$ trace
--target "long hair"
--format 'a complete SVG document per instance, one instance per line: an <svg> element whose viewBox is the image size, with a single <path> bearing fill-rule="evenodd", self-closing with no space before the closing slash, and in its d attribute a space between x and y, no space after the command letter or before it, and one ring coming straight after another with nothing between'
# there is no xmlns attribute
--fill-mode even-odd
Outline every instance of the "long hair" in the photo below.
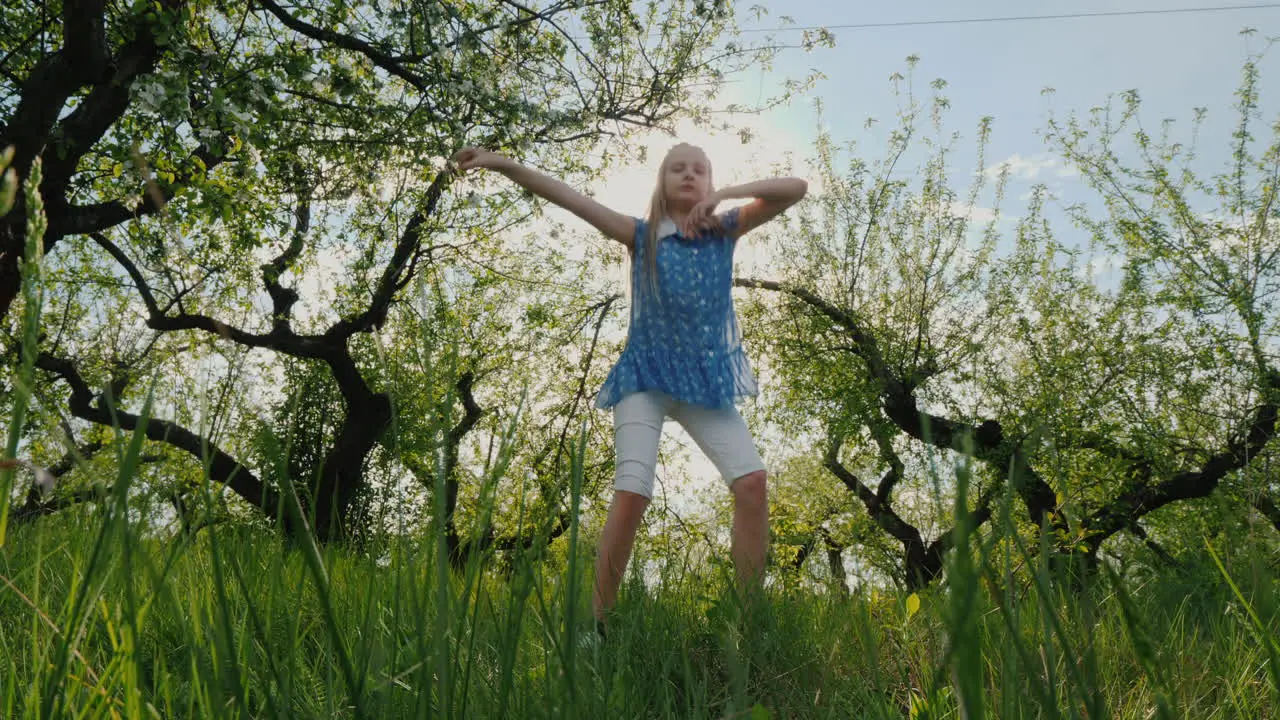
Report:
<svg viewBox="0 0 1280 720"><path fill-rule="evenodd" d="M648 224L645 245L647 252L645 263L645 273L648 277L650 290L654 298L658 299L657 257L661 239L658 233L659 224L668 217L668 210L665 189L666 176L672 156L676 150L688 148L695 150L706 158L705 152L696 146L685 143L680 143L671 148L664 157L658 171L658 181L652 196L647 220ZM707 193L714 192L714 185L710 161L707 158Z"/></svg>

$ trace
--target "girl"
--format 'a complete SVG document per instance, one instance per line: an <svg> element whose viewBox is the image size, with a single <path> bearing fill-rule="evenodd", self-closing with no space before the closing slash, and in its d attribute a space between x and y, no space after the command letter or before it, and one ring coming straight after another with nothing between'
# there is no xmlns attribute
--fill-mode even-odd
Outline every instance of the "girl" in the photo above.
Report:
<svg viewBox="0 0 1280 720"><path fill-rule="evenodd" d="M771 179L715 190L709 158L697 147L682 143L671 149L662 162L647 218L632 218L607 208L557 180L493 152L475 148L463 149L454 159L460 172L480 167L498 171L536 195L569 210L627 248L632 261L632 303L627 344L596 398L597 409L613 408L616 450L615 491L598 550L593 608L601 635L632 551L637 530L651 498L662 425L668 416L679 422L717 468L734 496L732 555L739 584L744 589L758 585L766 559L768 528L765 469L744 421L734 404L758 390L742 345L731 297L733 252L739 237L783 212L805 196L808 184L799 178ZM721 201L751 197L753 202L721 214L714 213Z"/></svg>

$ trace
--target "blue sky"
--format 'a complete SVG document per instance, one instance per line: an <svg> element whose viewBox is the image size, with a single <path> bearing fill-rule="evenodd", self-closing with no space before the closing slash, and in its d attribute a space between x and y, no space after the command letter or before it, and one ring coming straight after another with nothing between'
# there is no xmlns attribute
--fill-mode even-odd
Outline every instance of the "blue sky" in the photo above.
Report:
<svg viewBox="0 0 1280 720"><path fill-rule="evenodd" d="M894 111L887 77L905 69L905 57L915 53L922 58L916 74L922 84L940 76L949 83L952 128L968 131L985 114L997 120L990 150L991 158L1040 153L1045 149L1036 132L1044 127L1050 104L1058 110L1085 110L1104 101L1108 95L1137 88L1144 101L1144 117L1153 123L1167 116L1189 121L1194 106L1210 108L1208 138L1228 137L1232 122L1230 106L1246 53L1263 47L1266 36L1280 36L1279 8L1246 11L836 30L837 47L808 53L787 50L779 58L771 82L815 68L828 76L814 91L826 104L835 134L849 138L865 137L861 122L868 116L891 120ZM760 5L770 13L758 21L742 16L743 29L777 27L784 12L801 26L1164 9L1249 4L1235 0L1189 0L1182 2L1147 0L1082 0L1027 3L1010 0L924 0L863 10L816 0L767 0ZM1267 55L1262 65L1264 116L1274 117L1280 104L1265 88L1280 87L1280 50ZM807 134L814 124L806 102L775 114L777 123L796 133ZM1238 33L1245 25L1257 28L1259 34L1247 39ZM759 76L743 79L742 86L759 84ZM1040 93L1046 86L1056 90L1051 100ZM778 39L795 38L799 33L778 33Z"/></svg>
<svg viewBox="0 0 1280 720"><path fill-rule="evenodd" d="M1007 216L1020 214L1030 184L1043 181L1066 202L1087 200L1089 192L1050 164L1051 156L1040 134L1050 113L1083 112L1126 90L1137 89L1142 97L1144 126L1155 129L1163 118L1177 118L1179 128L1187 131L1196 106L1210 109L1201 137L1202 170L1217 171L1226 166L1236 117L1231 106L1247 53L1264 48L1267 36L1280 36L1280 7L1237 11L856 29L834 29L835 49L783 50L770 71L749 71L734 77L724 91L722 102L752 103L778 89L782 79L803 77L812 69L827 76L808 94L762 116L734 116L729 121L752 127L757 139L745 148L731 132L716 136L683 126L680 138L706 147L716 169L718 183L740 182L761 176L770 165L791 153L802 173L804 156L811 148L817 123L812 100L821 98L828 127L837 141L857 140L859 153L871 161L883 157L897 110L889 79L894 72L906 72L908 55L921 57L914 75L919 93L927 98L932 79L944 78L951 105L946 126L963 134L952 157L957 191L963 191L975 163L974 129L983 115L995 118L987 153L988 166L1015 158L1023 172L1012 181L1002 209ZM736 4L745 39L760 41L788 15L797 27L1149 10L1262 3L1258 0L1087 0L1040 2L1005 0L921 0L866 9L820 0L762 0L763 17L755 18L744 1ZM652 166L674 139L656 136L642 141L651 146L648 164L618 168L597 189L600 200L624 212L642 213L653 185ZM1268 126L1280 116L1280 84L1280 50L1277 46L1260 62L1263 118ZM798 43L801 33L783 30L774 34L779 41ZM1248 39L1239 33L1246 25L1259 31ZM869 116L881 122L868 131L863 124ZM1051 98L1041 93L1045 87L1056 89ZM757 264L750 253L738 260Z"/></svg>
<svg viewBox="0 0 1280 720"><path fill-rule="evenodd" d="M721 101L749 104L778 90L783 79L804 77L813 69L826 75L810 93L762 116L736 116L729 120L752 128L757 139L745 148L732 132L715 136L684 126L679 137L708 149L720 184L758 178L790 152L801 174L818 125L813 100L822 100L826 124L836 141L857 140L859 154L872 162L884 156L897 109L889 76L907 70L907 56L920 56L914 75L918 95L927 99L931 80L944 78L951 105L945 128L963 133L951 158L954 188L963 195L977 161L973 135L982 116L995 118L985 165L1013 160L1017 169L1001 209L1008 221L1024 212L1024 197L1034 183L1044 183L1062 203L1092 202L1095 196L1053 156L1041 135L1051 111L1061 117L1073 111L1083 113L1125 91L1136 88L1143 101L1143 125L1154 132L1165 117L1177 119L1175 138L1188 140L1194 107L1210 110L1200 138L1200 172L1220 172L1230 160L1230 136L1238 120L1232 107L1245 57L1266 47L1266 38L1280 36L1280 7L1251 10L859 29L834 29L835 49L783 50L770 71L749 71L732 78ZM819 0L763 0L760 19L738 3L744 38L763 42L769 34L753 31L784 26L783 14L797 27L1149 10L1259 3L1263 0L1084 0L1029 3L1010 0L919 1L864 10ZM648 164L616 169L599 189L599 199L625 212L642 213L653 185L652 168L673 139L652 137ZM1279 46L1266 54L1260 64L1263 123L1256 128L1259 138L1270 140L1268 128L1280 115L1280 74ZM772 261L763 242L748 242L738 257L740 273L767 272ZM774 32L780 42L799 43L800 32ZM1067 223L1054 223L1060 234L1072 232ZM868 116L881 121L869 130L864 125ZM1245 26L1258 30L1250 38L1240 35Z"/></svg>

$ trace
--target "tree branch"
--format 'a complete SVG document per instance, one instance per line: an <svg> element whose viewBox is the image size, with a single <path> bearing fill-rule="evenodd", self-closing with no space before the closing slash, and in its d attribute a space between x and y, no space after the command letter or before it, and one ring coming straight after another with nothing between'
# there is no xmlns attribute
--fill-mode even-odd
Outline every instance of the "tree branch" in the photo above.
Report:
<svg viewBox="0 0 1280 720"><path fill-rule="evenodd" d="M177 183L154 186L156 192L145 192L137 203L128 205L118 199L87 205L67 205L49 217L49 235L56 237L72 235L86 235L107 230L130 220L157 213L174 197L176 188L195 179L197 172L181 174ZM193 152L186 162L187 167L200 168L206 174L226 159L223 152L215 152L203 144Z"/></svg>
<svg viewBox="0 0 1280 720"><path fill-rule="evenodd" d="M472 391L475 378L474 373L466 372L459 377L456 384L464 407L464 415L455 426L448 431L445 438L445 454L444 465L446 542L451 564L457 569L465 564L467 553L463 552L464 547L456 527L455 516L460 483L456 473L461 442L486 412L476 401Z"/></svg>
<svg viewBox="0 0 1280 720"><path fill-rule="evenodd" d="M805 562L816 547L818 538L816 533L806 539L798 548L795 555L790 564L792 570L800 570Z"/></svg>
<svg viewBox="0 0 1280 720"><path fill-rule="evenodd" d="M75 89L76 70L68 60L64 52L59 51L46 56L31 71L22 87L20 98L17 105L0 135L0 148L15 146L15 153L12 164L21 177L25 177L34 159L44 147L46 137L56 121L67 99ZM11 252L12 247L0 247L0 251Z"/></svg>
<svg viewBox="0 0 1280 720"><path fill-rule="evenodd" d="M102 499L108 494L109 490L102 486L94 486L52 496L47 498L40 489L34 485L28 490L23 505L13 508L9 517L10 521L16 525L33 521L41 517L51 515L73 506ZM46 470L56 478L61 478L87 459L99 452L105 445L100 441L94 441L80 446L68 452L56 463ZM156 455L145 455L138 458L142 462L153 462L160 459Z"/></svg>
<svg viewBox="0 0 1280 720"><path fill-rule="evenodd" d="M153 71L160 52L148 27L139 21L134 28L135 37L115 59L106 55L103 0L70 0L63 5L64 47L41 60L22 87L21 97L9 123L0 130L0 148L15 145L14 166L21 177L26 175L34 158L43 153L45 165L41 191L51 222L44 241L46 253L53 248L66 229L62 216L68 205L66 186L83 156L123 114L129 103L132 83L139 76ZM25 252L25 236L23 200L13 213L0 222L0 317L6 316L21 284L16 265ZM59 123L58 119L71 95L84 83L97 81L92 91ZM171 10L181 4L180 0L165 0L164 6Z"/></svg>
<svg viewBox="0 0 1280 720"><path fill-rule="evenodd" d="M127 430L142 428L149 439L165 443L188 453L204 466L210 479L226 486L251 505L260 509L269 517L275 518L280 507L279 496L264 484L257 476L210 440L170 421L152 418L143 419L118 407L108 407L102 396L94 394L71 361L43 352L37 357L36 366L61 378L72 389L68 404L72 414L84 420L107 426L115 425Z"/></svg>
<svg viewBox="0 0 1280 720"><path fill-rule="evenodd" d="M878 427L872 427L871 431L880 451L881 458L889 464L890 468L878 486L876 492L876 499L879 504L889 504L892 495L892 491L901 480L904 473L904 465L893 447L891 438Z"/></svg>
<svg viewBox="0 0 1280 720"><path fill-rule="evenodd" d="M1056 529L1066 529L1066 522L1056 511L1056 494L1048 484L1030 465L1021 447L1005 437L1000 423L994 420L986 420L976 425L960 422L922 411L915 396L915 386L902 380L885 362L877 341L854 316L804 288L761 279L735 278L734 283L740 287L763 289L788 294L808 305L830 320L854 342L850 350L864 361L873 379L879 384L881 401L886 416L905 433L923 443L983 460L998 472L1009 474L1032 519L1038 523L1048 521Z"/></svg>
<svg viewBox="0 0 1280 720"><path fill-rule="evenodd" d="M878 526L896 539L904 543L923 543L919 530L902 519L889 504L880 502L876 494L838 460L836 445L833 443L824 460L824 466L833 474L852 492L857 496Z"/></svg>
<svg viewBox="0 0 1280 720"><path fill-rule="evenodd" d="M20 506L13 508L9 516L9 521L15 526L29 523L39 518L55 514L68 508L88 502L97 501L105 497L107 492L104 488L96 487L89 487L72 492L59 494L49 499L41 499L38 490L27 493L25 502Z"/></svg>
<svg viewBox="0 0 1280 720"><path fill-rule="evenodd" d="M819 532L824 542L832 584L839 597L847 598L850 592L843 560L843 553L847 548L846 544L836 541L827 528L820 526Z"/></svg>
<svg viewBox="0 0 1280 720"><path fill-rule="evenodd" d="M40 487L32 484L25 497L24 503L11 511L10 521L17 525L54 513L71 506L98 499L102 491L99 487L47 497ZM61 478L75 468L76 464L96 454L105 445L100 441L94 441L77 447L69 451L57 462L46 469L54 478Z"/></svg>
<svg viewBox="0 0 1280 720"><path fill-rule="evenodd" d="M453 178L453 169L446 169L437 175L426 191L422 209L411 218L397 243L390 260L384 271L367 309L356 317L343 319L334 324L325 334L325 338L345 340L358 332L368 332L382 327L396 293L408 280L412 273L411 261L421 244L421 235L427 221L434 213L441 197Z"/></svg>
<svg viewBox="0 0 1280 720"><path fill-rule="evenodd" d="M94 72L103 72L108 68L110 59L106 41L105 24L105 0L63 0L63 25L64 49L72 66L79 70L81 79L91 79Z"/></svg>
<svg viewBox="0 0 1280 720"><path fill-rule="evenodd" d="M53 198L62 198L65 194L65 187L84 155L123 114L129 105L132 85L138 77L153 72L162 52L147 23L138 21L133 28L135 36L108 65L96 67L90 71L103 73L102 81L97 83L80 104L60 122L53 132L58 152L45 154L46 172L43 186ZM77 0L70 5L76 6L104 4L99 0ZM182 3L171 1L166 3L170 11ZM102 27L88 32L102 33Z"/></svg>
<svg viewBox="0 0 1280 720"><path fill-rule="evenodd" d="M493 538L481 543L477 550L491 550L509 552L519 549L528 550L540 541L548 544L567 532L571 524L567 512L562 512L556 516L555 520L545 537L541 537L537 531L532 530L524 535L513 535L500 538Z"/></svg>
<svg viewBox="0 0 1280 720"><path fill-rule="evenodd" d="M852 351L865 362L872 376L879 384L886 414L904 431L917 439L937 447L965 452L962 438L973 438L980 441L979 448L994 448L1003 440L998 423L988 421L977 427L920 411L913 393L914 389L897 376L885 361L876 340L854 316L806 289L773 281L750 278L735 278L734 284L739 287L762 289L788 294L813 308L830 320L853 341Z"/></svg>
<svg viewBox="0 0 1280 720"><path fill-rule="evenodd" d="M276 17L288 28L322 43L326 43L362 54L379 67L391 74L404 80L419 91L425 91L428 86L426 79L408 70L392 56L379 50L369 43L354 37L316 26L295 18L273 0L255 0L255 2Z"/></svg>
<svg viewBox="0 0 1280 720"><path fill-rule="evenodd" d="M1087 517L1082 524L1087 530L1086 542L1094 553L1105 540L1149 513L1177 501L1205 497L1211 494L1228 474L1243 469L1275 438L1280 410L1275 401L1268 401L1257 408L1238 439L1230 443L1226 449L1210 457L1199 469L1182 471L1158 483L1144 482L1136 483L1113 500ZM1271 373L1268 382L1273 393L1280 387L1280 374Z"/></svg>
<svg viewBox="0 0 1280 720"><path fill-rule="evenodd" d="M588 379L591 366L595 358L602 329L612 307L622 296L615 293L589 308L583 316L589 316L591 312L598 310L599 314L587 353L583 360L579 382L561 430L552 471L552 476L558 476L562 467L562 461L570 427L577 414L579 404L586 396ZM545 454L534 463L535 467L545 458Z"/></svg>
<svg viewBox="0 0 1280 720"><path fill-rule="evenodd" d="M309 230L311 219L310 194L308 190L299 198L295 211L295 225L293 234L289 244L276 258L261 267L264 285L273 302L273 331L280 333L291 331L290 326L292 307L300 299L297 291L292 288L284 288L279 283L279 278L289 267L302 251L306 234Z"/></svg>
<svg viewBox="0 0 1280 720"><path fill-rule="evenodd" d="M1128 526L1128 530L1141 540L1145 546L1155 554L1161 562L1171 566L1177 566L1181 564L1159 543L1150 537L1148 533L1140 523L1135 521Z"/></svg>
<svg viewBox="0 0 1280 720"><path fill-rule="evenodd" d="M1274 526L1277 531L1280 531L1280 507L1276 503L1269 495L1259 494L1253 501L1253 506Z"/></svg>
<svg viewBox="0 0 1280 720"><path fill-rule="evenodd" d="M131 278L141 296L148 313L147 324L150 328L163 332L186 330L200 330L249 347L267 348L295 357L323 359L332 363L339 346L326 336L309 336L299 335L283 327L277 326L268 334L250 333L203 314L184 313L169 315L161 310L150 286L137 266L122 249L101 233L94 233L89 236L116 260Z"/></svg>

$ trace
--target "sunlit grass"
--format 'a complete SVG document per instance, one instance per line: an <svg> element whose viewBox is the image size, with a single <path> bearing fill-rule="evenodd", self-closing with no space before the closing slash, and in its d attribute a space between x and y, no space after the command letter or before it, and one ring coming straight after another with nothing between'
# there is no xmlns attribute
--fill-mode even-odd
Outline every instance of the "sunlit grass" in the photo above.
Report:
<svg viewBox="0 0 1280 720"><path fill-rule="evenodd" d="M858 593L845 600L803 589L769 591L764 605L747 610L715 573L682 568L643 588L638 577L629 578L606 643L595 644L589 609L591 543L567 534L544 552L532 551L505 574L486 556L476 557L464 574L444 569L435 537L401 538L365 551L300 544L260 528L222 523L189 536L148 537L120 511L139 442L121 435L121 471L113 499L92 512L66 514L14 529L0 560L0 687L5 716L262 717L829 717L1259 718L1273 716L1277 706L1264 632L1278 625L1244 600L1276 591L1272 580L1229 588L1215 568L1201 568L1199 591L1188 595L1186 575L1129 588L1105 572L1085 587L1065 586L1044 571L1009 575L989 554L992 535L959 542L948 583L912 599L896 592Z"/></svg>

